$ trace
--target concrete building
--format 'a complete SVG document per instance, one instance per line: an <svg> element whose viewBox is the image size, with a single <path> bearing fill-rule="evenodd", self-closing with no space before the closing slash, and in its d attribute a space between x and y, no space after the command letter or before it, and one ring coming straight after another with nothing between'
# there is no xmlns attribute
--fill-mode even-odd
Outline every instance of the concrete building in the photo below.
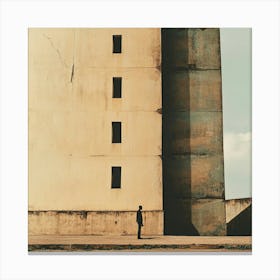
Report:
<svg viewBox="0 0 280 280"><path fill-rule="evenodd" d="M158 28L114 29L33 29L29 30L29 234L136 234L137 230L135 212L142 204L144 221L143 234L222 235L226 235L226 222L224 192L222 126L221 70L219 29L162 29Z"/></svg>
<svg viewBox="0 0 280 280"><path fill-rule="evenodd" d="M161 234L163 229L162 169L161 160L161 115L156 111L161 108L160 29L29 29L29 36L29 214L29 233L62 233L93 234L111 233L130 234L135 232L135 211L141 203L145 209L143 234ZM121 50L118 54L113 52L114 35L120 35ZM117 90L121 90L121 98L113 96ZM114 175L118 182L113 186Z"/></svg>

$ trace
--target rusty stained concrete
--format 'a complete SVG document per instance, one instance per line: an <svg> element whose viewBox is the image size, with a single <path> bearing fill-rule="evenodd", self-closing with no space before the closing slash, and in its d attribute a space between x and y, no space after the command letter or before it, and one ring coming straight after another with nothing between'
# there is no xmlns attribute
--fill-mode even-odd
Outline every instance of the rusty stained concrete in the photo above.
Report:
<svg viewBox="0 0 280 280"><path fill-rule="evenodd" d="M29 235L137 235L138 226L136 222L136 215L135 211L117 211L114 210L110 211L29 211L28 215L29 227ZM163 233L163 211L143 211L143 221L144 227L142 227L142 233L145 235L155 235Z"/></svg>
<svg viewBox="0 0 280 280"><path fill-rule="evenodd" d="M179 154L190 153L200 155L210 154L214 156L223 152L222 139L222 121L221 119L222 113L220 112L215 113L211 112L194 112L178 111L171 114L167 112L164 117L166 116L166 125L168 128L168 135L165 136L169 146L168 151L169 154Z"/></svg>
<svg viewBox="0 0 280 280"><path fill-rule="evenodd" d="M222 111L221 88L221 70L210 70L198 71L198 69L193 69L183 68L182 71L175 71L169 76L170 81L167 85L166 91L167 89L170 93L165 96L169 103L168 110L173 109L184 111L188 104L190 111L199 112L197 111L213 112ZM188 96L185 94L186 88L189 88ZM170 94L175 91L178 93L175 95ZM186 71L188 71L188 75L186 75Z"/></svg>
<svg viewBox="0 0 280 280"><path fill-rule="evenodd" d="M226 235L226 225L224 193L223 146L222 115L221 72L220 50L219 29L179 28L162 29L162 51L163 71L162 75L163 87L163 178L165 221L165 234L190 235Z"/></svg>
<svg viewBox="0 0 280 280"><path fill-rule="evenodd" d="M131 233L134 229L135 223L129 213L137 210L139 204L143 204L143 209L159 215L148 214L150 219L145 230L154 234L163 233L161 218L163 214L162 195L161 131L161 52L160 29L156 28L135 29L125 28L30 28L29 33L29 184L29 211L29 231L47 233L55 231L64 232L72 231L83 232L85 220L79 216L63 214L58 211L90 211L94 213L101 211L124 211L122 215L128 215L123 229ZM121 222L102 212L101 216L90 214L87 219L87 230L92 234L96 232L112 232L122 234ZM122 121L122 144L111 144L112 135L111 126L112 121ZM111 189L111 166L122 166L121 189ZM122 77L122 99L112 99L112 77ZM122 54L112 54L112 36L122 34ZM61 214L45 214L50 210ZM154 228L149 228L149 223L154 224ZM106 223L106 228L102 228L102 223Z"/></svg>
<svg viewBox="0 0 280 280"><path fill-rule="evenodd" d="M224 195L224 185L219 181L223 180L222 173L222 161L221 157L202 155L204 156L191 155L186 159L187 156L174 156L169 159L165 166L165 170L166 180L163 182L173 187L166 190L166 195L184 199L187 198L220 198Z"/></svg>
<svg viewBox="0 0 280 280"><path fill-rule="evenodd" d="M210 235L219 236L226 235L225 211L225 204L224 199L217 199L192 199L192 222L194 226L199 233L204 233L199 235L212 236Z"/></svg>

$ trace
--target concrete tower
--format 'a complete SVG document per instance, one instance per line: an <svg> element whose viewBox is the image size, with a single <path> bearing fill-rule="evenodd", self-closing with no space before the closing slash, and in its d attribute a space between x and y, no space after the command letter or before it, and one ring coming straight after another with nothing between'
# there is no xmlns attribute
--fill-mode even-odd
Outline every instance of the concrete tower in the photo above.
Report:
<svg viewBox="0 0 280 280"><path fill-rule="evenodd" d="M224 192L223 145L222 114L221 68L219 29L205 29L193 28L167 29L163 28L162 33L162 52L163 114L163 171L164 211L165 215L164 224L165 234L198 235L226 235L226 224Z"/></svg>

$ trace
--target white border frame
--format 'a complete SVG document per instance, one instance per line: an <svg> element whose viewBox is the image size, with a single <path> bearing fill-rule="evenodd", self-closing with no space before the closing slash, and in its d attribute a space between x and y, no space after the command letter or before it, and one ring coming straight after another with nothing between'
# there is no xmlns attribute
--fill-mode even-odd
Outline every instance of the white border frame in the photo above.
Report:
<svg viewBox="0 0 280 280"><path fill-rule="evenodd" d="M280 279L279 265L279 101L279 2L275 0L257 1L134 1L127 2L106 1L1 1L1 153L1 200L0 279L162 279ZM252 27L253 65L253 147L253 187L252 192L253 202L253 254L240 256L232 255L141 255L133 256L125 255L111 256L97 255L28 255L27 250L27 83L27 27L135 27Z"/></svg>

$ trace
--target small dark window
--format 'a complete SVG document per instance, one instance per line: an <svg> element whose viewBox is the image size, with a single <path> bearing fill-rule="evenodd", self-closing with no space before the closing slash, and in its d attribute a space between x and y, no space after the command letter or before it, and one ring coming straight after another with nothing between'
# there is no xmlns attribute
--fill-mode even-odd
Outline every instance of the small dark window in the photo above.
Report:
<svg viewBox="0 0 280 280"><path fill-rule="evenodd" d="M121 122L112 122L112 143L121 143Z"/></svg>
<svg viewBox="0 0 280 280"><path fill-rule="evenodd" d="M121 53L122 51L122 36L120 35L113 35L113 53Z"/></svg>
<svg viewBox="0 0 280 280"><path fill-rule="evenodd" d="M113 77L113 98L121 98L122 96L122 78L120 77Z"/></svg>
<svg viewBox="0 0 280 280"><path fill-rule="evenodd" d="M112 175L111 188L121 188L121 167L112 167Z"/></svg>

